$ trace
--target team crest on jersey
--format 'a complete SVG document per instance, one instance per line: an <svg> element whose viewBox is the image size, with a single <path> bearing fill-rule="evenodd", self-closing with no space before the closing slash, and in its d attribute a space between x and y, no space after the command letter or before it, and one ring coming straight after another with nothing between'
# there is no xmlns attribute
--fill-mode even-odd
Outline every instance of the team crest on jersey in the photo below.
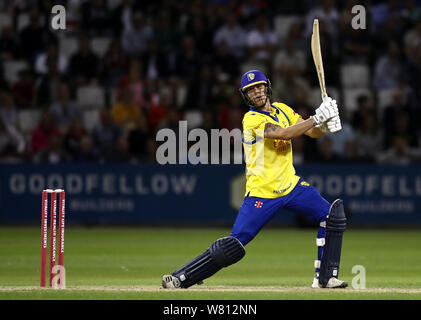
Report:
<svg viewBox="0 0 421 320"><path fill-rule="evenodd" d="M251 81L255 78L255 74L253 73L249 73L247 76L249 80L250 81Z"/></svg>
<svg viewBox="0 0 421 320"><path fill-rule="evenodd" d="M263 202L259 200L255 202L255 207L259 209L260 208L263 206Z"/></svg>

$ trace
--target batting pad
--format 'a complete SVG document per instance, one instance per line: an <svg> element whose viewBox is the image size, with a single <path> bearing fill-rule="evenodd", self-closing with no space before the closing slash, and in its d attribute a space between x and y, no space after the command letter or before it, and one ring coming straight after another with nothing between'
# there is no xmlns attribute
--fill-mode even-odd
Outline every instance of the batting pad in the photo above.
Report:
<svg viewBox="0 0 421 320"><path fill-rule="evenodd" d="M343 200L337 199L332 203L326 222L326 234L324 247L321 261L319 277L319 282L324 288L331 277L337 278L339 273L340 260L342 243L343 233L345 231L347 222L343 206Z"/></svg>
<svg viewBox="0 0 421 320"><path fill-rule="evenodd" d="M180 280L182 288L187 288L211 276L221 269L237 262L245 255L245 250L240 241L231 236L218 239L203 253L198 256L179 269L173 272L172 275L176 277Z"/></svg>

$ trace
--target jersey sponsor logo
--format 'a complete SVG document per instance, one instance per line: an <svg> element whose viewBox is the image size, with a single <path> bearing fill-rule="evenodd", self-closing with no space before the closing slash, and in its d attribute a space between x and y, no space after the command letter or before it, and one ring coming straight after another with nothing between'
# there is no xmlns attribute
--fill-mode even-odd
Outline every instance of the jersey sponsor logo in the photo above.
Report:
<svg viewBox="0 0 421 320"><path fill-rule="evenodd" d="M277 140L273 140L273 146L277 151L278 152L283 152L289 150L291 145L289 140L279 140L275 139Z"/></svg>
<svg viewBox="0 0 421 320"><path fill-rule="evenodd" d="M278 190L273 190L273 193L280 194L281 194L287 190L292 186L292 185L291 181L290 183L286 188Z"/></svg>
<svg viewBox="0 0 421 320"><path fill-rule="evenodd" d="M260 208L263 206L263 202L259 200L257 201L256 201L254 206L259 209Z"/></svg>
<svg viewBox="0 0 421 320"><path fill-rule="evenodd" d="M299 184L302 186L310 186L310 184L308 182L304 181L303 181Z"/></svg>

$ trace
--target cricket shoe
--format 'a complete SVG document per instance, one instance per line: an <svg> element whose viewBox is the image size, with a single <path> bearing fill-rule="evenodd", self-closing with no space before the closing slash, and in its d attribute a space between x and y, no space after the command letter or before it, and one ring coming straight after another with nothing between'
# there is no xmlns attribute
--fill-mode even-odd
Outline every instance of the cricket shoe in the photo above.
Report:
<svg viewBox="0 0 421 320"><path fill-rule="evenodd" d="M172 289L181 288L181 283L179 279L178 278L171 275L164 275L162 279L162 287Z"/></svg>
<svg viewBox="0 0 421 320"><path fill-rule="evenodd" d="M319 284L319 275L317 272L316 275L314 277L313 282L311 286L313 288L346 288L348 285L348 283L344 281L338 279L334 277L330 278L326 286L323 286Z"/></svg>

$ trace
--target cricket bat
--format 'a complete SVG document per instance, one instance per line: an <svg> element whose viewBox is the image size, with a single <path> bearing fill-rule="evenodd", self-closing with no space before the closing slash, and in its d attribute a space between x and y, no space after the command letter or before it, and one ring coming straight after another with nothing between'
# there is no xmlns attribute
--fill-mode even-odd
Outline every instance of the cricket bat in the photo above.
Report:
<svg viewBox="0 0 421 320"><path fill-rule="evenodd" d="M318 19L314 19L313 27L313 31L311 39L311 46L312 54L317 73L320 87L322 100L324 101L327 96L325 82L325 80L323 64L321 52L320 42L319 29L319 23Z"/></svg>

